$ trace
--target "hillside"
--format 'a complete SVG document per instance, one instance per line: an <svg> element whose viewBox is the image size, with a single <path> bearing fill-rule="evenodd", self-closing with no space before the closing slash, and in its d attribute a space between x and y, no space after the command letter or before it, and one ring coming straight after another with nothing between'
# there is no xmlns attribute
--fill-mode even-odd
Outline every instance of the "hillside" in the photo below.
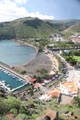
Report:
<svg viewBox="0 0 80 120"><path fill-rule="evenodd" d="M54 27L60 31L64 31L68 29L74 25L74 26L79 23L80 23L80 20L74 19L69 19L71 20L67 19L69 20L56 20L48 21L53 24Z"/></svg>
<svg viewBox="0 0 80 120"><path fill-rule="evenodd" d="M80 22L76 23L76 24L71 26L67 29L66 30L66 31L73 32L80 32Z"/></svg>
<svg viewBox="0 0 80 120"><path fill-rule="evenodd" d="M52 34L54 33L58 33L63 32L63 33L68 32L74 32L72 31L80 32L80 20L56 20L50 21L52 20L41 20L37 18L25 17L26 18L21 18L10 22L6 22L0 23L0 39L6 39L21 38L29 38L33 37L31 38L35 37L33 38L37 37L41 38L41 37L43 38L48 37Z"/></svg>
<svg viewBox="0 0 80 120"><path fill-rule="evenodd" d="M80 33L80 20L75 20L75 23L71 25L66 29L62 32L65 34L72 34L76 32Z"/></svg>
<svg viewBox="0 0 80 120"><path fill-rule="evenodd" d="M15 20L11 22L8 22L0 23L0 39L4 39L9 38L7 39L16 38L26 38L31 37L29 38L34 37L47 37L51 35L53 33L58 32L57 28L56 30L52 23L46 22L36 18L23 18L21 19Z"/></svg>

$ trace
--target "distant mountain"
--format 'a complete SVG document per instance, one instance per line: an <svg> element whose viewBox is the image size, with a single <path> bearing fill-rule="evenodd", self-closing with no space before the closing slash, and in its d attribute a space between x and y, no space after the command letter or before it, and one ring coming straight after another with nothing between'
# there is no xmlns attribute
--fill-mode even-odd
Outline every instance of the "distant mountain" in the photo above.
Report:
<svg viewBox="0 0 80 120"><path fill-rule="evenodd" d="M72 33L76 32L80 33L80 20L78 21L77 22L66 29L65 32L72 32Z"/></svg>
<svg viewBox="0 0 80 120"><path fill-rule="evenodd" d="M52 25L56 26L54 27L60 31L63 31L68 29L72 27L72 26L76 26L75 25L80 23L80 20L73 19L69 20L58 20L48 21L54 24Z"/></svg>
<svg viewBox="0 0 80 120"><path fill-rule="evenodd" d="M41 20L37 18L25 17L26 18L22 18L9 22L1 22L0 25L0 39L6 39L21 38L29 38L33 37L31 38L35 37L33 38L39 37L39 38L43 37L41 38L45 37L45 38L50 36L51 34L56 33L60 33L64 31L80 31L80 20L65 20L63 21L59 20L61 21L56 20L50 21L52 20Z"/></svg>

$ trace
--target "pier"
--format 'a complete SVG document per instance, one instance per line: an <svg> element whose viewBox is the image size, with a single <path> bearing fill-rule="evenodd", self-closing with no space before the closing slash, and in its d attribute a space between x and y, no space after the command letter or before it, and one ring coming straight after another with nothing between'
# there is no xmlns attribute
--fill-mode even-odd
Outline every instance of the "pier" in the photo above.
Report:
<svg viewBox="0 0 80 120"><path fill-rule="evenodd" d="M10 88L5 85L6 84L0 81L0 86L2 86L5 90L10 91Z"/></svg>

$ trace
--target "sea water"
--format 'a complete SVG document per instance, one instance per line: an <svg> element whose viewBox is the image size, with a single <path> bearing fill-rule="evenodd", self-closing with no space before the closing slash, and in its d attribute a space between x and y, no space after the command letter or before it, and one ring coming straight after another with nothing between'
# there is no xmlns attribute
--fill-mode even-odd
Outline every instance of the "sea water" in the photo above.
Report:
<svg viewBox="0 0 80 120"><path fill-rule="evenodd" d="M17 66L29 63L34 57L35 59L36 54L36 50L33 48L29 46L23 45L21 45L14 40L0 40L0 61L7 64L11 66Z"/></svg>

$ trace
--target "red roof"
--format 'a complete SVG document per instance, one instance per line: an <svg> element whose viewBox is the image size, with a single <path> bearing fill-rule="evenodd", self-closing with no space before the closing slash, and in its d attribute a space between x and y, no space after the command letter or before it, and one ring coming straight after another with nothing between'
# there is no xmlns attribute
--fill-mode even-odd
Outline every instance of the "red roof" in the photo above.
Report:
<svg viewBox="0 0 80 120"><path fill-rule="evenodd" d="M32 83L36 81L36 78L31 78L30 82L32 82Z"/></svg>

